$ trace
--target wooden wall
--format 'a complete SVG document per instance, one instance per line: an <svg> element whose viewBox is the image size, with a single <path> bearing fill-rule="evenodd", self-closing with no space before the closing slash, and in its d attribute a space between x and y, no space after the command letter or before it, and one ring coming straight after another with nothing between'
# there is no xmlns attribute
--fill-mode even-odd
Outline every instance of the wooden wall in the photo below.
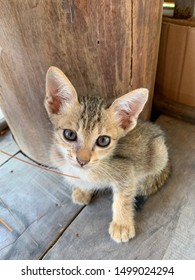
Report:
<svg viewBox="0 0 195 280"><path fill-rule="evenodd" d="M0 0L0 104L13 134L18 144L23 152L38 162L47 162L48 149L51 142L51 127L44 108L43 103L45 92L45 74L49 66L53 65L62 69L71 80L79 94L98 94L110 100L138 87L147 87L150 91L150 98L143 114L144 118L149 118L152 100L158 50L162 10L162 1L150 0L72 0L12 0L6 1Z"/></svg>

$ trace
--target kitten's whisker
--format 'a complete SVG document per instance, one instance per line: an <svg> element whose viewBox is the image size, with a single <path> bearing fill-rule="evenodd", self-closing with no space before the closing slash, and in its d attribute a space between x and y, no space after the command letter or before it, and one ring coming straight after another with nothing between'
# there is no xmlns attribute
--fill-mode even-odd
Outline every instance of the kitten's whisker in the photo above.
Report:
<svg viewBox="0 0 195 280"><path fill-rule="evenodd" d="M47 167L42 166L43 164L42 165L38 165L34 163L30 162L27 161L17 157L16 156L2 150L0 150L0 152L17 160L24 163L32 166L38 168L42 169L49 172L64 176L69 177L76 179L80 179L78 178L80 177L74 176L67 174L54 170L50 169Z"/></svg>

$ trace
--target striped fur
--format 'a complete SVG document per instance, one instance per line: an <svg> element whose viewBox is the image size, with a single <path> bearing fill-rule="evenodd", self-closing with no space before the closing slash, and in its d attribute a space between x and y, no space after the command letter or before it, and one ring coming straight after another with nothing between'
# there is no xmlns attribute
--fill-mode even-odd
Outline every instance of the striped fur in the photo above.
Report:
<svg viewBox="0 0 195 280"><path fill-rule="evenodd" d="M88 204L95 190L103 189L109 186L113 191L113 219L110 225L109 230L110 235L116 242L125 242L135 236L134 215L134 202L136 196L142 196L147 197L155 192L165 184L170 173L170 165L168 151L164 133L159 126L151 123L137 120L148 98L148 90L141 88L126 94L117 99L109 107L101 97L91 96L78 96L73 86L66 76L58 68L52 67L48 70L46 81L46 93L45 106L54 128L54 136L53 145L51 151L51 160L53 165L59 168L61 172L79 177L78 181L67 177L67 183L73 187L73 192L72 196L73 202L80 204ZM103 148L98 145L97 139L102 136L110 137L110 141L109 145ZM68 129L77 135L74 141L70 141L64 137L64 131Z"/></svg>
<svg viewBox="0 0 195 280"><path fill-rule="evenodd" d="M83 129L88 131L90 133L99 122L100 124L102 117L102 109L106 107L106 105L104 101L101 97L95 96L81 96L79 97L80 109L81 109L80 116L80 124L81 124Z"/></svg>

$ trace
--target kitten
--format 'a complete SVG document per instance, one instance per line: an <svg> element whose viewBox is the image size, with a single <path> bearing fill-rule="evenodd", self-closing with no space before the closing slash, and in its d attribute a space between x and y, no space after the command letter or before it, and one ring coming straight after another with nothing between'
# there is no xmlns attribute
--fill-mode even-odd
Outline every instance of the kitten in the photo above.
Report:
<svg viewBox="0 0 195 280"><path fill-rule="evenodd" d="M51 152L51 158L54 165L59 168L61 172L67 173L79 177L79 179L67 178L67 182L73 186L72 198L74 203L85 205L89 203L94 191L108 187L112 188L113 194L113 219L109 228L109 232L112 238L118 242L125 242L135 236L134 213L134 198L140 195L146 197L155 192L166 182L170 171L168 153L163 132L157 125L139 120L138 117L142 110L148 98L148 90L144 88L137 89L118 98L108 107L101 97L91 96L77 96L76 90L66 76L57 67L50 67L47 73L46 80L46 91L45 106L54 128L54 137L53 146Z"/></svg>

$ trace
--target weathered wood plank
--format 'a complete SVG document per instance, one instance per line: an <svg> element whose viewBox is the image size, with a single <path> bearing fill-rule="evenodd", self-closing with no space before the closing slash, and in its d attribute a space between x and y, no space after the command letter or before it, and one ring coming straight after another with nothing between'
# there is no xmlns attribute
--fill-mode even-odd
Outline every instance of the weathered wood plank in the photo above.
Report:
<svg viewBox="0 0 195 280"><path fill-rule="evenodd" d="M171 186L173 189L172 195L174 196L172 205L169 208L175 212L175 216L178 220L168 247L162 259L195 259L195 125L191 125L185 122L178 121L168 117L163 117L163 119L160 123L163 128L169 132L169 138L171 154L172 154L173 172L171 180Z"/></svg>
<svg viewBox="0 0 195 280"><path fill-rule="evenodd" d="M177 102L165 97L165 96L157 94L154 98L154 104L156 109L162 113L190 122L194 124L195 124L195 108Z"/></svg>
<svg viewBox="0 0 195 280"><path fill-rule="evenodd" d="M36 168L20 162L15 159L11 159L0 168L0 217L14 230L11 232L0 223L0 259L37 259L42 255L55 240L58 236L79 212L82 208L73 204L70 199L70 190L66 188L62 177ZM26 159L23 155L19 154L20 157Z"/></svg>
<svg viewBox="0 0 195 280"><path fill-rule="evenodd" d="M12 135L11 134L9 129L6 130L0 133L0 150L2 150L9 153L13 155L19 152L19 148L13 139ZM0 152L0 166L10 158L11 157Z"/></svg>
<svg viewBox="0 0 195 280"><path fill-rule="evenodd" d="M156 57L158 57L159 42L160 38L159 34L161 29L162 20L163 0L157 1L153 0L151 1L141 0L139 1L131 1L132 5L131 9L132 17L132 32L130 40L132 45L131 64L132 73L131 74L130 83L131 89L142 87L148 88L150 93L147 105L141 115L147 120L150 114L150 110L152 106L153 98L153 86L155 82L156 71L157 63Z"/></svg>
<svg viewBox="0 0 195 280"><path fill-rule="evenodd" d="M52 249L46 254L45 259L195 259L195 233L194 229L195 219L194 203L195 191L195 126L189 124L166 116L161 116L157 122L160 124L167 133L167 138L170 148L170 152L173 170L170 178L165 187L161 189L158 193L149 198L141 211L136 214L136 226L137 234L135 238L128 243L119 245L111 240L108 233L108 226L111 219L111 196L106 196L102 197L98 196L90 205L86 207L67 229Z"/></svg>

